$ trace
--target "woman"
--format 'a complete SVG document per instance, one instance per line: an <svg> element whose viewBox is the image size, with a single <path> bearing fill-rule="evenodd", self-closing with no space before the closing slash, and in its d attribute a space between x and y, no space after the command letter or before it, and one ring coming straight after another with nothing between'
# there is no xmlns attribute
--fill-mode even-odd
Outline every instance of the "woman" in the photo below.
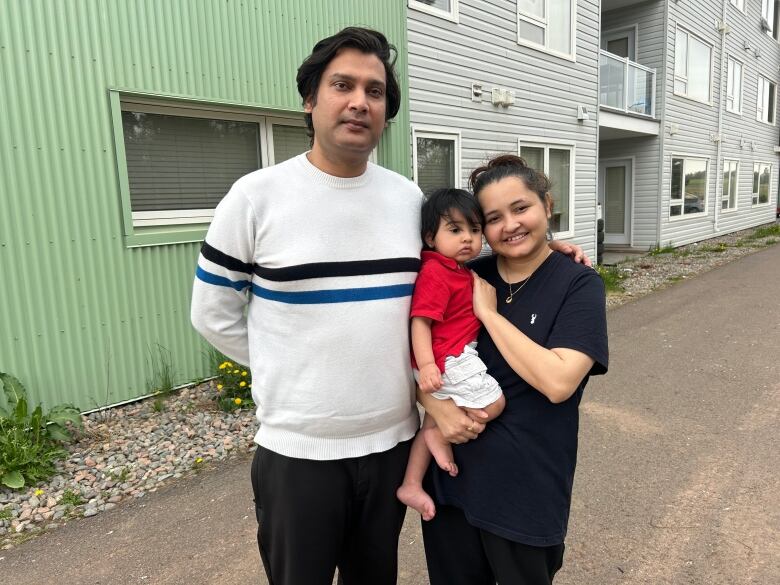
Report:
<svg viewBox="0 0 780 585"><path fill-rule="evenodd" d="M547 238L552 207L547 176L532 169L518 156L502 155L471 173L471 187L485 213L485 236L496 255L474 261L474 312L484 325L478 339L478 353L503 389L507 400L503 414L485 426L476 414L463 411L452 403L421 394L420 401L455 447L455 457L460 473L455 479L431 465L426 486L438 504L435 518L422 524L431 585L550 584L562 562L577 450L578 407L588 376L606 373L608 361L604 287L596 272L548 249Z"/></svg>

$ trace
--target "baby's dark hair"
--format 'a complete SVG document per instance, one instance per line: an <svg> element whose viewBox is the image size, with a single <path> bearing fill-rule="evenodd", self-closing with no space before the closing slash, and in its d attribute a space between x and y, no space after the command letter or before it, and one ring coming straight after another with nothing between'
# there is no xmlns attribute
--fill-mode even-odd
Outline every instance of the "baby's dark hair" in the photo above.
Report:
<svg viewBox="0 0 780 585"><path fill-rule="evenodd" d="M471 228L484 225L484 217L479 204L472 194L465 190L452 188L436 189L427 194L427 198L422 207L421 218L421 235L424 249L431 249L426 242L426 236L435 237L438 230L441 218L450 219L453 211L459 211L466 220Z"/></svg>
<svg viewBox="0 0 780 585"><path fill-rule="evenodd" d="M494 157L486 164L475 169L470 175L469 184L475 197L488 185L508 177L516 177L523 181L527 188L537 194L542 202L552 204L552 199L548 196L551 186L549 178L542 172L534 169L528 165L524 159L515 155L505 154Z"/></svg>

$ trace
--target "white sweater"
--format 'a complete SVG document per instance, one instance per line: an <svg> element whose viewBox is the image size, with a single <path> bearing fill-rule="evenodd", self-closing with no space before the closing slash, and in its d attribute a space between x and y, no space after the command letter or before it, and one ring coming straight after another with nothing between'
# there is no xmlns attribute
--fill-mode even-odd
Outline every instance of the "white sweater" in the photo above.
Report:
<svg viewBox="0 0 780 585"><path fill-rule="evenodd" d="M239 179L217 207L198 261L191 311L193 325L204 337L227 356L251 367L253 397L260 426L254 441L285 456L318 460L349 458L384 451L412 437L419 425L409 360L408 319L411 295L419 264L420 248L419 232L422 195L418 187L404 177L371 163L359 178L337 178L313 167L304 154L269 168L258 170Z"/></svg>

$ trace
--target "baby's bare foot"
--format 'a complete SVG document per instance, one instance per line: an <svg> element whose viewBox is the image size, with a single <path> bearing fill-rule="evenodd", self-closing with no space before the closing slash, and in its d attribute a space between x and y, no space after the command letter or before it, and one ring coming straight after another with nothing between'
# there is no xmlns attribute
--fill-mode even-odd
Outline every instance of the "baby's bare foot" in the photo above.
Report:
<svg viewBox="0 0 780 585"><path fill-rule="evenodd" d="M435 505L431 497L423 490L422 486L404 483L397 491L397 496L400 501L409 507L414 509L421 514L423 520L428 521L434 517L435 513Z"/></svg>

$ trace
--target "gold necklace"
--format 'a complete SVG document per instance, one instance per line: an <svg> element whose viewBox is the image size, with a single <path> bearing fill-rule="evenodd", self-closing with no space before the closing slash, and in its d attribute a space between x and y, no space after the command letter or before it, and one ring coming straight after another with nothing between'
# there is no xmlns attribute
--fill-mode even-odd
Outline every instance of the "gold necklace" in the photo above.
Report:
<svg viewBox="0 0 780 585"><path fill-rule="evenodd" d="M511 284L508 272L505 267L505 271L507 276L507 282L509 290L509 296L505 299L505 303L509 304L512 302L513 298L529 281L533 273L526 278L515 291L512 291L512 284Z"/></svg>

